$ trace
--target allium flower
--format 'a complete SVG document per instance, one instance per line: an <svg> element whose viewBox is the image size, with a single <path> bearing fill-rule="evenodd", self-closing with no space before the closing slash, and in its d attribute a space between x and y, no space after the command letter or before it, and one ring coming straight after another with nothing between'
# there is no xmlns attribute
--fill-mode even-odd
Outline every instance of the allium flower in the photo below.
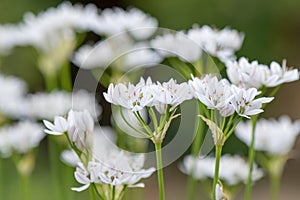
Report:
<svg viewBox="0 0 300 200"><path fill-rule="evenodd" d="M61 135L68 130L68 121L64 118L60 116L56 116L54 119L54 123L53 124L50 122L46 120L43 120L43 122L47 129L43 130L45 131L45 133L53 135Z"/></svg>
<svg viewBox="0 0 300 200"><path fill-rule="evenodd" d="M151 41L150 40L151 47L158 51L163 57L177 57L183 61L186 62L194 62L198 60L200 58L202 51L200 46L192 40L187 37L183 32L178 32L174 34L170 33L167 33L161 36L157 36L156 38Z"/></svg>
<svg viewBox="0 0 300 200"><path fill-rule="evenodd" d="M23 117L27 113L28 109L24 104L26 104L25 95L27 91L27 86L25 82L20 79L16 77L10 76L5 76L1 74L0 75L0 91L1 95L0 102L0 113L4 114L6 116L13 118L19 118Z"/></svg>
<svg viewBox="0 0 300 200"><path fill-rule="evenodd" d="M14 47L18 46L23 45L24 42L22 38L24 37L24 36L21 31L19 26L17 26L10 24L6 24L4 25L0 25L0 55L8 55Z"/></svg>
<svg viewBox="0 0 300 200"><path fill-rule="evenodd" d="M269 154L274 156L279 155L285 155L291 150L300 131L300 121L298 120L294 122L287 116L281 116L278 120L272 119L259 119L256 126L256 131L255 135L254 148L258 151L264 151ZM247 144L249 147L251 140L251 133L252 129L251 122L241 122L237 127L235 131L237 137Z"/></svg>
<svg viewBox="0 0 300 200"><path fill-rule="evenodd" d="M106 9L102 11L100 16L98 19L99 23L97 29L98 34L103 34L107 36L111 36L119 33L129 31L130 35L134 36L136 39L141 40L149 38L156 30L158 23L156 19L136 8L133 8L127 11L120 8L115 8L111 9Z"/></svg>
<svg viewBox="0 0 300 200"><path fill-rule="evenodd" d="M109 39L104 41L100 41L93 46L85 45L83 46L74 54L73 61L78 67L86 69L99 68L105 68L111 65L118 68L119 70L126 71L131 69L135 67L145 67L152 66L161 62L161 57L157 53L150 49L149 45L145 43L136 43L129 38L125 34L124 36L120 35ZM122 44L121 46L118 44Z"/></svg>
<svg viewBox="0 0 300 200"><path fill-rule="evenodd" d="M232 99L230 100L231 104L236 112L237 113L241 116L243 117L250 118L249 116L255 115L260 113L264 111L263 110L262 108L261 110L262 104L271 102L274 98L275 97L267 97L255 98L256 96L260 94L260 92L258 92L256 88L251 88L247 89L239 88L233 85L232 86L232 92L234 95Z"/></svg>
<svg viewBox="0 0 300 200"><path fill-rule="evenodd" d="M228 77L232 83L236 85L241 87L246 88L254 87L258 89L263 86L270 87L275 87L281 84L294 81L299 79L299 73L297 69L287 69L285 59L281 67L277 62L272 62L269 69L268 66L260 64L256 61L249 62L246 58L242 57L237 61L227 61L226 63L227 69L227 73Z"/></svg>
<svg viewBox="0 0 300 200"><path fill-rule="evenodd" d="M29 109L28 112L28 116L32 118L45 119L52 119L56 116L62 116L68 113L69 109L78 110L88 110L93 116L95 119L101 112L101 107L95 103L94 95L82 90L76 92L70 93L63 91L54 91L50 93L40 93L32 94L27 97L27 105Z"/></svg>
<svg viewBox="0 0 300 200"><path fill-rule="evenodd" d="M105 99L110 103L124 107L133 111L137 111L141 110L145 107L150 105L152 102L154 98L153 97L153 92L151 88L152 82L150 78L147 79L147 83L143 78L141 78L139 83L135 86L130 83L129 82L128 86L125 85L120 83L116 85L111 84L109 85L107 93L103 93Z"/></svg>
<svg viewBox="0 0 300 200"><path fill-rule="evenodd" d="M1 156L4 157L8 157L12 155L13 153L24 154L26 153L33 148L37 147L42 139L44 138L45 134L43 133L42 126L34 122L28 121L22 121L17 123L10 126L5 126L0 129L0 148Z"/></svg>
<svg viewBox="0 0 300 200"><path fill-rule="evenodd" d="M248 170L249 166L245 159L241 157L236 155L232 156L228 155L223 155L220 160L220 165L219 178L225 183L229 186L236 185L240 183L246 183L248 175ZM208 178L214 179L215 158L211 157L207 157L202 159L197 159L196 162L194 173L195 178L199 180L204 180ZM184 158L183 164L180 168L183 173L188 174L192 174L193 166L195 162L194 158L192 156L188 156ZM254 169L252 175L253 181L256 181L262 178L263 174L262 170L258 168L254 164Z"/></svg>
<svg viewBox="0 0 300 200"><path fill-rule="evenodd" d="M194 78L189 82L190 87L193 89L195 98L199 99L203 104L207 106L208 109L215 109L219 110L221 115L225 117L233 114L234 113L234 109L230 103L231 99L233 99L233 96L229 82L226 79L218 80L216 76L207 75L202 79L196 78L192 77Z"/></svg>
<svg viewBox="0 0 300 200"><path fill-rule="evenodd" d="M210 27L205 25L200 28L196 26L193 29L189 30L187 34L190 39L199 44L201 48L209 54L217 57L222 61L224 62L228 60L236 58L235 57L235 51L239 50L241 48L244 38L244 34L232 29L226 28L225 28L221 30L214 29Z"/></svg>
<svg viewBox="0 0 300 200"><path fill-rule="evenodd" d="M76 167L79 162L81 162L78 156L74 150L70 149L71 150L66 150L62 151L60 158L63 163L72 167Z"/></svg>

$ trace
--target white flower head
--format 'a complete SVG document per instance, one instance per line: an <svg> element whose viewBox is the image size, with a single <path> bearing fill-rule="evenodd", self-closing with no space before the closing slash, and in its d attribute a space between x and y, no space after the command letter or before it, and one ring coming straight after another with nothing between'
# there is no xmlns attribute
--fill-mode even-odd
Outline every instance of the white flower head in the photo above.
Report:
<svg viewBox="0 0 300 200"><path fill-rule="evenodd" d="M220 164L219 179L221 179L223 183L225 183L229 186L236 185L240 183L246 183L248 175L248 164L245 159L237 155L232 156L228 155L223 155L220 160ZM214 179L215 158L211 157L201 158L193 158L192 156L188 156L184 158L183 164L180 168L182 172L186 174L190 174L194 173L194 177L198 180L204 180L207 178ZM252 173L252 177L253 181L259 180L263 175L263 171L254 165L254 169ZM193 171L194 162L195 164L195 170Z"/></svg>
<svg viewBox="0 0 300 200"><path fill-rule="evenodd" d="M34 122L28 121L21 121L17 123L10 126L6 126L0 129L0 151L3 157L8 157L13 153L24 154L26 153L33 148L37 147L42 139L43 139L45 135L43 132L42 127L41 125Z"/></svg>
<svg viewBox="0 0 300 200"><path fill-rule="evenodd" d="M74 142L77 148L81 150L86 147L90 147L92 142L94 129L94 121L92 117L88 111L87 110L81 111L76 111L70 110L68 114L68 136L72 142Z"/></svg>
<svg viewBox="0 0 300 200"><path fill-rule="evenodd" d="M189 30L187 34L190 39L199 44L204 51L213 56L217 57L222 61L224 62L228 60L234 59L235 57L234 53L241 48L244 38L244 34L237 31L233 29L226 28L219 30L210 27L206 25L200 28L196 25L193 29Z"/></svg>
<svg viewBox="0 0 300 200"><path fill-rule="evenodd" d="M233 85L231 86L234 96L230 101L235 110L239 115L243 117L250 118L249 116L256 115L264 111L261 107L264 103L268 103L272 101L275 97L263 97L257 98L255 97L261 93L255 88L243 89L245 88L239 88Z"/></svg>
<svg viewBox="0 0 300 200"><path fill-rule="evenodd" d="M200 46L192 40L188 38L186 34L182 32L178 32L174 34L170 33L166 33L162 36L158 36L154 39L150 41L150 43L151 47L158 51L162 57L166 58L169 57L177 57L181 60L185 62L194 62L198 60L200 58L202 51Z"/></svg>
<svg viewBox="0 0 300 200"><path fill-rule="evenodd" d="M259 151L264 151L269 154L274 156L279 155L285 155L291 150L300 131L300 121L298 120L294 122L287 116L281 116L278 120L272 119L259 119L256 126L255 139L254 148ZM241 122L235 130L236 136L248 145L250 145L252 128L251 127L251 122Z"/></svg>
<svg viewBox="0 0 300 200"><path fill-rule="evenodd" d="M102 11L98 19L99 23L97 28L98 34L103 34L107 36L112 36L119 33L123 32L127 32L135 38L139 40L143 40L149 38L156 30L158 23L156 19L136 8L133 8L127 11L120 8L115 8L111 9L109 8Z"/></svg>
<svg viewBox="0 0 300 200"><path fill-rule="evenodd" d="M147 83L142 77L137 85L133 85L129 82L127 86L121 83L115 85L111 84L109 85L107 93L103 93L105 99L110 103L124 107L133 111L138 111L151 104L153 100L153 92L151 86L152 86L152 82L150 78L147 79Z"/></svg>
<svg viewBox="0 0 300 200"><path fill-rule="evenodd" d="M1 74L0 75L0 91L1 95L0 102L0 113L4 114L6 116L13 118L21 118L25 116L28 111L28 109L26 106L26 100L25 95L27 92L27 87L26 83L22 80L16 77L10 76L5 76Z"/></svg>
<svg viewBox="0 0 300 200"><path fill-rule="evenodd" d="M270 87L275 87L284 83L295 81L299 79L299 73L297 69L288 69L286 66L286 61L284 60L281 67L277 62L272 62L269 67L265 65L260 64L256 61L249 62L247 58L242 57L237 61L226 61L227 73L228 77L232 83L240 87L247 88L254 87L258 89L263 86Z"/></svg>
<svg viewBox="0 0 300 200"><path fill-rule="evenodd" d="M234 113L234 109L230 103L231 99L233 99L233 95L231 91L229 82L226 79L218 80L216 76L206 75L205 77L201 79L197 78L193 78L189 83L194 92L194 97L198 99L200 101L205 105L206 105L208 109L215 109L219 110L221 115L224 117L232 115Z"/></svg>
<svg viewBox="0 0 300 200"><path fill-rule="evenodd" d="M79 162L81 162L78 156L74 150L70 149L71 150L65 150L61 153L60 157L61 161L67 165L71 166L72 167L76 167Z"/></svg>

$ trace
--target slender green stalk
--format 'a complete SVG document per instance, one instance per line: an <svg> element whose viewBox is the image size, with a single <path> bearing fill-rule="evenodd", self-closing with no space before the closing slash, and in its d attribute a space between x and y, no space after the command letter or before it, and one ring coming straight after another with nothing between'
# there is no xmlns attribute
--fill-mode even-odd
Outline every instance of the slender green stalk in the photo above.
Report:
<svg viewBox="0 0 300 200"><path fill-rule="evenodd" d="M280 184L280 179L281 175L277 174L272 174L271 172L270 177L270 182L271 200L278 200L279 198L279 194L278 196L279 192Z"/></svg>
<svg viewBox="0 0 300 200"><path fill-rule="evenodd" d="M249 154L248 158L249 164L249 171L246 186L245 198L246 200L250 200L251 196L252 178L253 165L255 157L255 151L254 147L255 141L255 133L256 125L258 117L257 115L252 118L252 130L251 143L249 149Z"/></svg>
<svg viewBox="0 0 300 200"><path fill-rule="evenodd" d="M71 74L70 63L66 62L62 67L60 75L60 83L62 88L67 91L72 91L72 79Z"/></svg>
<svg viewBox="0 0 300 200"><path fill-rule="evenodd" d="M216 200L216 187L219 180L219 171L220 161L222 150L222 146L220 145L215 145L215 152L216 150L215 155L216 153L215 162L215 170L214 175L213 186L212 199L215 200Z"/></svg>
<svg viewBox="0 0 300 200"><path fill-rule="evenodd" d="M197 117L196 122L196 135L193 143L192 146L191 152L193 157L196 158L199 154L202 143L204 132L205 125L203 121L199 118L201 117ZM196 185L197 182L195 178L194 179L195 168L196 162L193 162L192 171L188 178L188 199L191 200L195 199ZM200 115L202 111L201 104L202 103L198 102L198 112Z"/></svg>
<svg viewBox="0 0 300 200"><path fill-rule="evenodd" d="M3 199L4 197L4 187L3 189L4 185L4 165L3 167L4 163L4 159L0 158L0 199Z"/></svg>
<svg viewBox="0 0 300 200"><path fill-rule="evenodd" d="M54 75L44 75L45 80L45 84L47 92L50 92L58 88L58 84L57 77Z"/></svg>
<svg viewBox="0 0 300 200"><path fill-rule="evenodd" d="M95 192L93 187L90 187L89 191L90 189L90 194L91 200L96 200Z"/></svg>
<svg viewBox="0 0 300 200"><path fill-rule="evenodd" d="M22 200L28 200L32 199L30 197L30 190L29 175L24 174L20 174L19 172L20 181L21 189Z"/></svg>
<svg viewBox="0 0 300 200"><path fill-rule="evenodd" d="M114 184L112 187L112 200L115 200L116 192L116 186Z"/></svg>
<svg viewBox="0 0 300 200"><path fill-rule="evenodd" d="M99 200L105 200L99 192L97 188L95 183L92 183L92 187L93 185L94 190L99 198L101 199Z"/></svg>
<svg viewBox="0 0 300 200"><path fill-rule="evenodd" d="M50 168L52 180L52 184L54 191L55 199L58 200L62 200L63 198L62 190L65 189L61 187L60 177L59 170L59 165L60 165L59 161L58 157L59 158L57 146L55 141L50 137L48 137L48 147L50 163Z"/></svg>
<svg viewBox="0 0 300 200"><path fill-rule="evenodd" d="M162 159L162 155L161 148L162 144L160 143L155 143L156 154L157 166L158 181L159 189L159 198L160 200L164 200L165 199L164 190L164 183L163 172Z"/></svg>

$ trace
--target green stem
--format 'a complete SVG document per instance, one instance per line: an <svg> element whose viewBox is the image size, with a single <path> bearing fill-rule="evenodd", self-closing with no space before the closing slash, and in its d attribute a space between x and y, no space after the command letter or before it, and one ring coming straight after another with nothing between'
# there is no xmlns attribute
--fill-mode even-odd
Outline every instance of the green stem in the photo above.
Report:
<svg viewBox="0 0 300 200"><path fill-rule="evenodd" d="M195 197L196 189L196 185L197 181L194 177L196 161L196 159L199 154L202 143L204 132L205 125L203 121L199 118L201 117L197 117L196 120L196 127L197 125L196 131L196 135L193 143L192 146L191 152L194 159L192 170L192 172L189 176L188 181L188 198L189 200L193 200ZM198 101L198 113L201 114L202 114L201 102Z"/></svg>
<svg viewBox="0 0 300 200"><path fill-rule="evenodd" d="M21 174L19 173L20 178L21 190L22 200L28 200L32 199L30 197L30 189L29 176L27 175Z"/></svg>
<svg viewBox="0 0 300 200"><path fill-rule="evenodd" d="M280 182L280 177L282 177L278 174L270 174L270 185L271 189L270 187L271 191L271 200L277 200L279 199L279 195L277 194L279 194Z"/></svg>
<svg viewBox="0 0 300 200"><path fill-rule="evenodd" d="M160 200L164 200L165 199L164 190L164 183L163 172L162 159L162 155L161 148L162 144L160 143L155 143L156 154L157 166L158 181L159 189L159 194Z"/></svg>
<svg viewBox="0 0 300 200"><path fill-rule="evenodd" d="M65 63L62 67L60 75L60 82L62 89L63 89L67 91L72 91L72 83L71 72L70 63L66 62L68 63Z"/></svg>
<svg viewBox="0 0 300 200"><path fill-rule="evenodd" d="M60 166L59 159L59 153L57 147L57 145L53 138L49 137L48 138L48 147L50 163L50 168L52 180L52 184L54 191L54 195L56 200L62 200L63 198L62 190L64 190L64 188L62 188L60 180L59 167Z"/></svg>
<svg viewBox="0 0 300 200"><path fill-rule="evenodd" d="M97 188L95 183L92 183L92 185L94 189L94 190L99 198L101 199L99 200L105 200L99 192ZM104 193L103 192L103 194L104 194Z"/></svg>
<svg viewBox="0 0 300 200"><path fill-rule="evenodd" d="M90 187L90 194L91 200L96 200L95 192L93 187Z"/></svg>
<svg viewBox="0 0 300 200"><path fill-rule="evenodd" d="M113 185L112 188L112 200L115 200L116 188L117 187Z"/></svg>
<svg viewBox="0 0 300 200"><path fill-rule="evenodd" d="M222 150L222 146L220 145L216 145L215 147L216 151L215 166L214 178L213 182L213 186L212 199L215 200L216 200L216 187L219 180L219 171L220 161Z"/></svg>
<svg viewBox="0 0 300 200"><path fill-rule="evenodd" d="M48 74L44 74L45 82L45 84L47 92L50 92L58 88L58 83L57 78L55 74L52 75Z"/></svg>
<svg viewBox="0 0 300 200"><path fill-rule="evenodd" d="M0 199L3 199L4 197L4 183L3 185L4 181L4 159L0 157Z"/></svg>
<svg viewBox="0 0 300 200"><path fill-rule="evenodd" d="M256 125L258 117L257 115L252 118L252 130L251 143L249 149L249 154L248 158L249 166L249 171L246 186L245 198L246 200L250 200L251 196L252 178L253 165L255 157L255 151L254 147L255 141L255 133Z"/></svg>
<svg viewBox="0 0 300 200"><path fill-rule="evenodd" d="M154 130L157 131L158 129L158 123L156 115L153 109L151 108L153 107L147 107L149 113L152 119L154 127Z"/></svg>

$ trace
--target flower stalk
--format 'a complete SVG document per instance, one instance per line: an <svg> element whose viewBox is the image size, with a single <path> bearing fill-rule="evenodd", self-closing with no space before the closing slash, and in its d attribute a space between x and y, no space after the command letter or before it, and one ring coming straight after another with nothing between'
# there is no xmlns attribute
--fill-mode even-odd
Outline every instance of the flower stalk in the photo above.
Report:
<svg viewBox="0 0 300 200"><path fill-rule="evenodd" d="M219 179L219 173L220 161L222 150L222 145L218 144L216 145L215 146L215 152L216 156L215 161L215 170L214 175L213 186L212 199L215 200L216 200L216 189Z"/></svg>
<svg viewBox="0 0 300 200"><path fill-rule="evenodd" d="M164 200L165 199L164 190L164 180L163 173L162 156L161 148L162 144L160 143L155 143L156 154L157 168L158 181L159 187L159 198L160 200Z"/></svg>

